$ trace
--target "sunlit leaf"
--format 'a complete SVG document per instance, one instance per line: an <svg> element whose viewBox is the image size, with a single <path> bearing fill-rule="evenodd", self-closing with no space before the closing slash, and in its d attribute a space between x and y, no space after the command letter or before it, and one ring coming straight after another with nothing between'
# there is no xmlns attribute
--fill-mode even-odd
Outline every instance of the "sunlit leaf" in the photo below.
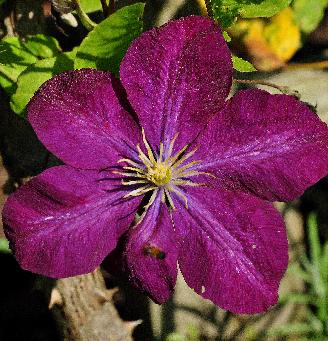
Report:
<svg viewBox="0 0 328 341"><path fill-rule="evenodd" d="M76 8L76 1L74 0L51 0L53 6L59 13L66 14L73 12ZM102 9L101 2L100 0L79 0L80 5L84 12L89 13L97 11Z"/></svg>
<svg viewBox="0 0 328 341"><path fill-rule="evenodd" d="M55 38L39 34L37 35L31 36L24 42L17 37L11 37L5 38L0 41L0 86L10 95L16 91L16 83L19 76L28 66L34 64L39 59L52 57L60 52L59 44Z"/></svg>
<svg viewBox="0 0 328 341"><path fill-rule="evenodd" d="M245 18L264 17L270 17L276 14L286 7L290 4L292 0L265 0L259 1L254 0L252 1L248 1L251 3L243 5L240 11L241 16Z"/></svg>
<svg viewBox="0 0 328 341"><path fill-rule="evenodd" d="M226 42L231 42L231 38L228 33L227 31L223 31L223 36Z"/></svg>
<svg viewBox="0 0 328 341"><path fill-rule="evenodd" d="M245 0L241 1L237 0L211 0L211 4L213 12L214 18L218 20L223 27L228 27L232 25L235 19L239 16L246 18L265 17L270 17L274 15L286 7L291 3L291 0Z"/></svg>
<svg viewBox="0 0 328 341"><path fill-rule="evenodd" d="M11 253L11 251L9 247L9 243L7 239L3 238L0 238L0 253Z"/></svg>
<svg viewBox="0 0 328 341"><path fill-rule="evenodd" d="M130 6L124 7L113 14L103 21L92 31L88 35L83 41L78 49L75 62L75 69L88 68L95 68L103 70L109 70L114 73L118 73L120 63L129 46L133 40L141 34L143 26L142 21L142 17L144 8L144 4L138 3Z"/></svg>
<svg viewBox="0 0 328 341"><path fill-rule="evenodd" d="M37 61L37 57L24 47L24 44L16 37L7 37L9 38L2 39L0 43L0 86L9 94L15 91L15 83L20 73L24 71L26 67Z"/></svg>
<svg viewBox="0 0 328 341"><path fill-rule="evenodd" d="M252 72L257 71L255 67L249 62L241 58L236 56L232 56L233 66L234 69L240 72Z"/></svg>
<svg viewBox="0 0 328 341"><path fill-rule="evenodd" d="M66 53L55 57L50 58L37 61L36 63L30 66L19 76L17 84L17 89L15 93L11 96L11 100L10 104L13 111L21 116L24 116L26 111L26 106L34 94L43 83L51 78L55 75L64 71L73 69L74 63L72 53Z"/></svg>
<svg viewBox="0 0 328 341"><path fill-rule="evenodd" d="M295 15L295 19L297 23L301 30L305 33L309 33L313 31L320 23L324 16L325 10L328 4L328 0L293 0L293 7Z"/></svg>
<svg viewBox="0 0 328 341"><path fill-rule="evenodd" d="M102 9L101 2L100 0L80 0L80 3L83 10L87 13L89 13L101 10ZM113 1L115 0L111 0L109 1Z"/></svg>
<svg viewBox="0 0 328 341"><path fill-rule="evenodd" d="M214 19L218 20L221 26L223 27L227 27L231 26L240 13L240 5L238 1L232 0L212 0L210 1L211 5Z"/></svg>
<svg viewBox="0 0 328 341"><path fill-rule="evenodd" d="M41 34L36 34L38 35L30 36L28 39L25 44L26 49L28 50L34 55L41 58L50 58L60 53L60 49L58 41L55 38Z"/></svg>

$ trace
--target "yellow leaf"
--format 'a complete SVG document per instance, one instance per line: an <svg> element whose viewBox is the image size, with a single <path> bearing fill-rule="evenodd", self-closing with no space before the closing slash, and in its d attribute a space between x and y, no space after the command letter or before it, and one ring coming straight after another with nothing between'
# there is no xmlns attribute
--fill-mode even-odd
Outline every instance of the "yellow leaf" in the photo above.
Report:
<svg viewBox="0 0 328 341"><path fill-rule="evenodd" d="M294 20L294 14L292 8L287 8L272 18L270 23L265 27L264 32L265 37L269 44L272 50L278 57L284 61L290 60L296 52L301 46L301 34L299 29Z"/></svg>
<svg viewBox="0 0 328 341"><path fill-rule="evenodd" d="M257 19L241 19L228 31L232 38L238 44L233 44L243 53L247 53L251 62L255 65L258 70L268 71L282 67L288 61L289 61L301 46L301 32L294 20L294 14L292 9L288 7L270 19L255 18Z"/></svg>

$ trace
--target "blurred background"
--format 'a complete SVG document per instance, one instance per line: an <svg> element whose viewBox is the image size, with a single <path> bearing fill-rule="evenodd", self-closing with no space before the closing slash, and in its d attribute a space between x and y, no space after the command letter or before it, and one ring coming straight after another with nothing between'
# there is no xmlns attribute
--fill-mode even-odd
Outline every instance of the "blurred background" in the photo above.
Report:
<svg viewBox="0 0 328 341"><path fill-rule="evenodd" d="M128 286L104 272L107 288L118 288L112 299L122 319L128 321L142 319L143 323L136 327L133 335L135 340L195 341L206 340L328 340L328 180L324 179L308 190L299 200L288 204L276 203L277 207L284 216L289 236L289 268L281 284L279 304L266 313L253 316L236 316L215 307L212 303L201 298L188 288L180 275L173 298L162 306L158 306ZM270 19L240 19L226 30L231 38L230 46L236 55L250 61L259 72L241 73L236 72L235 78L249 80L256 79L287 87L292 91L296 91L301 100L308 103L327 124L328 117L328 0L293 0L291 5ZM56 282L21 270L12 256L2 231L0 231L0 341L43 341L61 340L61 334L53 310L48 308ZM2 206L7 195L30 177L58 162L38 141L27 122L13 113L10 107L8 93L0 87L0 143L2 159L0 171L1 192L0 202ZM23 38L31 34L42 33L56 37L64 51L70 50L81 42L86 33L83 27L72 24L51 8L51 2L42 0L0 0L0 38L16 35ZM178 0L157 1L153 0L146 3L144 22L146 28L164 23L173 18L193 14L205 14L204 1ZM91 6L90 15L95 22L101 20L101 13ZM136 1L117 1L117 7ZM263 87L270 92L279 92L271 87Z"/></svg>

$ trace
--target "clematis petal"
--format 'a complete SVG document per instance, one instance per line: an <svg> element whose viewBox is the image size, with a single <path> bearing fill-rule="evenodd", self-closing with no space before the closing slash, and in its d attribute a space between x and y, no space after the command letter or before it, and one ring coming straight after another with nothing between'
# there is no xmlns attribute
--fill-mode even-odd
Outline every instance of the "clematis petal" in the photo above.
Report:
<svg viewBox="0 0 328 341"><path fill-rule="evenodd" d="M202 17L192 16L174 21L145 33L133 42L122 62L120 74L130 102L137 113L149 139L152 144L158 146L161 140L166 146L178 131L180 135L176 145L177 149L192 140L206 123L210 117L222 107L231 87L232 77L231 55L218 26L210 19Z"/></svg>
<svg viewBox="0 0 328 341"><path fill-rule="evenodd" d="M219 306L234 313L258 313L264 311L277 302L277 294L279 283L286 269L288 261L288 243L282 217L269 203L244 193L236 193L207 188L196 188L188 191L189 209L185 210L182 203L173 214L174 225L182 240L178 260L181 271L188 285L205 298L209 299Z"/></svg>
<svg viewBox="0 0 328 341"><path fill-rule="evenodd" d="M198 168L214 174L216 178L209 179L217 188L232 188L251 193L271 201L287 201L292 200L302 194L305 189L316 182L328 173L328 127L306 105L290 96L284 95L271 95L264 91L253 89L238 92L229 102L226 108L222 111L212 120L196 142L199 147L196 157L204 160Z"/></svg>
<svg viewBox="0 0 328 341"><path fill-rule="evenodd" d="M108 72L88 69L64 72L45 83L32 99L28 107L28 118L38 137L49 150L66 163L77 168L88 169L98 169L110 166L123 156L131 156L131 149L139 140L140 130L132 116L124 108L124 91L118 81Z"/></svg>
<svg viewBox="0 0 328 341"><path fill-rule="evenodd" d="M121 201L122 193L118 191L108 192L109 186L105 191L103 185L98 182L98 171L77 170L68 166L58 166L47 170L21 187L7 199L3 212L3 221L5 225L5 233L9 240L15 256L22 267L27 270L51 277L58 278L73 276L93 271L101 262L109 252L115 248L118 238L125 232L133 220L139 202L139 198L128 201Z"/></svg>
<svg viewBox="0 0 328 341"><path fill-rule="evenodd" d="M161 202L159 195L157 199L149 209L142 221L129 231L123 253L123 264L124 270L128 275L133 285L150 296L157 303L163 303L168 299L172 292L176 282L177 274L177 247L172 223L167 206Z"/></svg>

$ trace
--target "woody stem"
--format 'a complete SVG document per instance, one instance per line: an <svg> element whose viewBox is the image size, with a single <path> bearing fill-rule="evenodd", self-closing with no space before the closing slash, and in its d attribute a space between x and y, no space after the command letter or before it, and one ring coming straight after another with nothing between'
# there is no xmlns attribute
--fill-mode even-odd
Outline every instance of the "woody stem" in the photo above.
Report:
<svg viewBox="0 0 328 341"><path fill-rule="evenodd" d="M267 81L262 79L246 80L238 79L234 79L234 82L240 84L257 85L261 85L271 87L276 89L280 91L281 93L286 94L292 95L294 96L298 96L298 95L297 91L294 91L289 88L290 87L285 86L281 86Z"/></svg>

